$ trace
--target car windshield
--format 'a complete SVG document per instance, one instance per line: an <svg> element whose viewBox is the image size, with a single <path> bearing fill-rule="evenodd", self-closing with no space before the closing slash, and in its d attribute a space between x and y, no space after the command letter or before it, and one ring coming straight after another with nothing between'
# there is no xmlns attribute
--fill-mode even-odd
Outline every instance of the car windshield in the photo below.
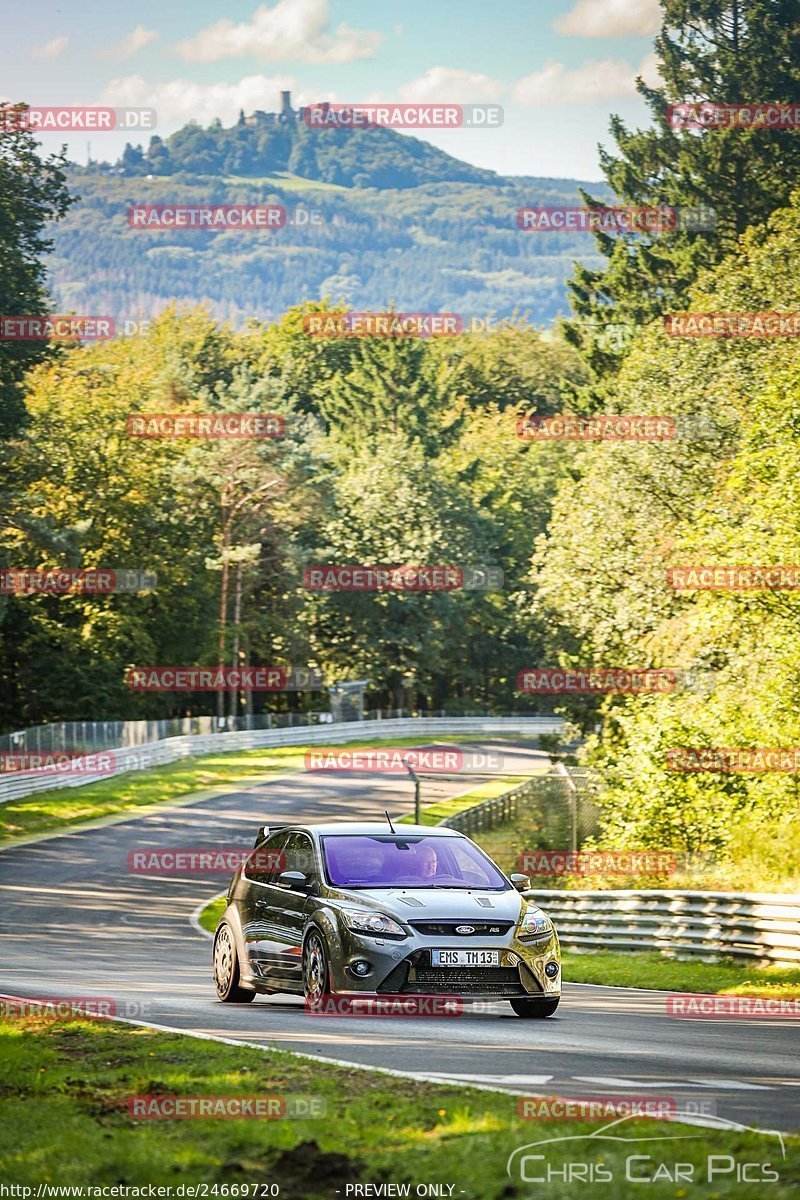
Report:
<svg viewBox="0 0 800 1200"><path fill-rule="evenodd" d="M505 890L510 886L494 865L470 840L457 837L386 835L338 835L321 838L328 877L332 885L350 888L379 888L402 887L425 888L469 888Z"/></svg>

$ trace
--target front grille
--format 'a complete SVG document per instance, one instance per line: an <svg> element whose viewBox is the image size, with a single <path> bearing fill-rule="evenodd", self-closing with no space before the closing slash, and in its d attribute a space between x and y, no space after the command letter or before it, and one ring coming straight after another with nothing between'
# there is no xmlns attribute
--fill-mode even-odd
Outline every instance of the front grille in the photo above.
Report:
<svg viewBox="0 0 800 1200"><path fill-rule="evenodd" d="M457 995L461 994L526 995L517 969L505 967L489 968L451 968L417 967L401 990L404 993Z"/></svg>
<svg viewBox="0 0 800 1200"><path fill-rule="evenodd" d="M433 922L428 921L410 922L411 926L418 932L426 936L460 937L483 936L495 936L506 934L513 926L513 922L508 921L476 922L468 920ZM472 926L473 932L469 934L460 934L456 933L457 927L467 925Z"/></svg>

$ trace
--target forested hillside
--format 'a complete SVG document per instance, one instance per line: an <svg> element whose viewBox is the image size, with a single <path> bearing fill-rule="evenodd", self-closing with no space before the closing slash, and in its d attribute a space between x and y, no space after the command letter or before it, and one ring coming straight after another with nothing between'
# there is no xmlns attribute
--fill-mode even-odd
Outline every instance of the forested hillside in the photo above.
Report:
<svg viewBox="0 0 800 1200"><path fill-rule="evenodd" d="M507 178L469 165L416 138L385 129L313 130L297 122L290 124L187 126L164 140L154 136L147 148L129 147L118 163L71 169L69 183L78 200L55 232L49 272L57 305L68 310L112 314L119 322L153 316L175 299L206 303L215 316L242 325L247 319L273 320L301 298L342 300L355 310L383 308L390 299L403 311L455 311L470 316L504 318L520 311L536 324L547 324L567 312L566 285L576 257L590 266L600 265L589 235L575 232L521 233L517 223L517 210L531 204L580 204L576 180ZM262 232L131 229L126 218L131 204L282 204L291 219L280 231Z"/></svg>

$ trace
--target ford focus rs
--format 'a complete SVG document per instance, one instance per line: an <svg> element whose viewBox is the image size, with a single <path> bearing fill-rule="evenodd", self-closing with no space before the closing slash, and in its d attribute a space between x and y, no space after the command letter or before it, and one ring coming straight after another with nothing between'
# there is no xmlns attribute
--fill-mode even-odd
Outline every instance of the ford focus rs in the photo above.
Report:
<svg viewBox="0 0 800 1200"><path fill-rule="evenodd" d="M457 996L466 1000L507 999L519 1017L548 1017L557 1010L561 989L560 945L550 918L524 895L529 880L523 875L506 876L474 842L452 829L360 822L260 829L253 850L233 878L214 940L214 980L218 996L224 1002L249 1002L256 994L290 993L304 995L308 1008L318 1009L332 996Z"/></svg>

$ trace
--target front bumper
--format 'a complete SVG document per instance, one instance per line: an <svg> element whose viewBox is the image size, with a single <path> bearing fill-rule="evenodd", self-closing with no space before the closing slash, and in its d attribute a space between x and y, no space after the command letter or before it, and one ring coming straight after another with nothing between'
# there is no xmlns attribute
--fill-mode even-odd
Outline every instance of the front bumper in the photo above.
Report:
<svg viewBox="0 0 800 1200"><path fill-rule="evenodd" d="M415 933L402 941L364 936L348 929L339 932L338 945L331 945L331 973L333 990L339 994L420 995L459 996L463 998L557 998L561 991L560 946L555 932L534 940L522 940L508 934L499 937L483 936L478 937L428 936ZM499 965L488 967L434 967L431 961L432 949L499 951ZM369 974L359 977L353 967L360 962L369 963Z"/></svg>

